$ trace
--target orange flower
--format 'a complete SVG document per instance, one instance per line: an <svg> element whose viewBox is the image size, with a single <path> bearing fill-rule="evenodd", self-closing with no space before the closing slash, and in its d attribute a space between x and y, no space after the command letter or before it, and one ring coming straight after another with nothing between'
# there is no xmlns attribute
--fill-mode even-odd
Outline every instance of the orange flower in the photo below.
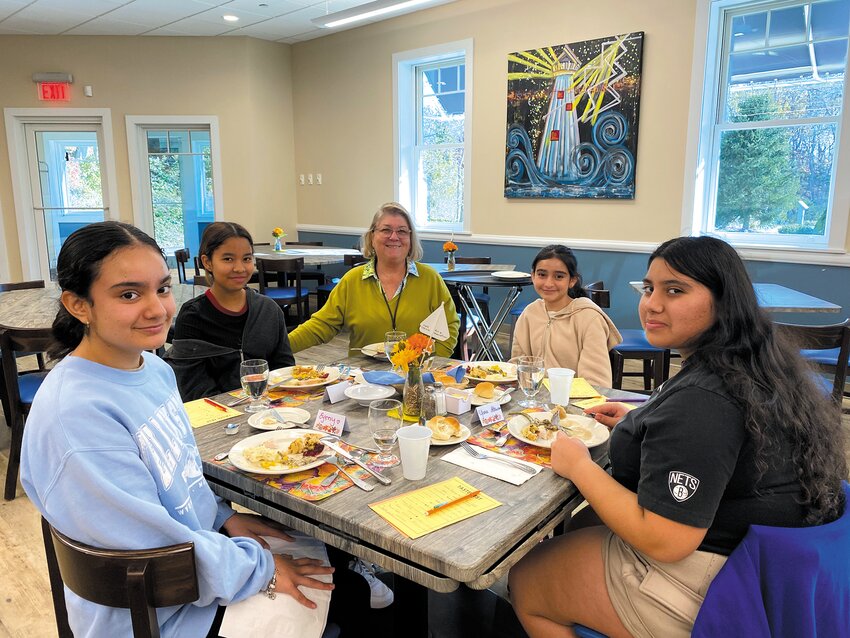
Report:
<svg viewBox="0 0 850 638"><path fill-rule="evenodd" d="M416 350L421 354L422 352L429 351L428 349L432 344L431 339L427 336L420 333L414 333L407 341L409 347Z"/></svg>
<svg viewBox="0 0 850 638"><path fill-rule="evenodd" d="M275 227L272 231L272 236L276 238L280 238L286 236L286 234L283 229L279 227Z"/></svg>
<svg viewBox="0 0 850 638"><path fill-rule="evenodd" d="M452 241L448 241L443 244L443 248L444 252L454 252L458 250L458 246Z"/></svg>
<svg viewBox="0 0 850 638"><path fill-rule="evenodd" d="M430 338L420 333L416 333L404 341L399 342L395 345L391 355L390 360L394 367L400 368L406 372L411 364L421 365L422 361L423 355L432 352L433 344Z"/></svg>

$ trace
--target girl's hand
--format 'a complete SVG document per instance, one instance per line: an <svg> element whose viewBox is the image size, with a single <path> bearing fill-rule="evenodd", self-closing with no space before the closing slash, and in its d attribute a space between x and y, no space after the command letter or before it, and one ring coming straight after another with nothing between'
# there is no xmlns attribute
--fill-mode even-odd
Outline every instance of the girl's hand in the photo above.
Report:
<svg viewBox="0 0 850 638"><path fill-rule="evenodd" d="M568 436L563 432L558 432L551 446L551 462L553 471L562 476L569 479L576 466L583 461L591 460L590 453L587 447L579 440Z"/></svg>
<svg viewBox="0 0 850 638"><path fill-rule="evenodd" d="M310 575L331 574L335 571L333 567L324 567L321 560L306 558L294 559L288 555L274 555L275 567L277 575L275 591L292 597L299 603L310 609L316 609L316 604L305 596L297 586L302 586L322 590L334 590L334 584L320 581L309 577Z"/></svg>
<svg viewBox="0 0 850 638"><path fill-rule="evenodd" d="M260 516L237 513L224 522L222 529L226 532L229 537L245 537L253 539L260 543L265 549L269 549L269 544L260 536L269 536L279 538L290 542L294 540L293 538L284 532L284 528L273 522Z"/></svg>
<svg viewBox="0 0 850 638"><path fill-rule="evenodd" d="M626 404L615 402L611 402L590 407L585 410L586 415L611 429L631 410Z"/></svg>

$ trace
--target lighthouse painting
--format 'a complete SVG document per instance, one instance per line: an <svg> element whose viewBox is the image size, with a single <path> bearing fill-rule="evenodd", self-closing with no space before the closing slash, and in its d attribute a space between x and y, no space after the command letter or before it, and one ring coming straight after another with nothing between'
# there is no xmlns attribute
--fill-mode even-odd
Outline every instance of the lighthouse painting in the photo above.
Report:
<svg viewBox="0 0 850 638"><path fill-rule="evenodd" d="M508 56L508 98L507 141L505 167L505 196L509 198L601 198L634 199L643 32L626 34L514 53Z"/></svg>

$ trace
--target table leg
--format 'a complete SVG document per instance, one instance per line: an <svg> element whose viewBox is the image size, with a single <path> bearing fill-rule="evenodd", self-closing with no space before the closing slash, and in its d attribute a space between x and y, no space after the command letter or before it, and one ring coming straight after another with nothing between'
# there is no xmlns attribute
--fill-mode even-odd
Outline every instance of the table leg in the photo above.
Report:
<svg viewBox="0 0 850 638"><path fill-rule="evenodd" d="M428 638L429 634L428 627L428 592L427 588L402 577L397 574L394 576L395 614L395 623L398 635L402 635L406 638ZM399 631L402 627L404 632Z"/></svg>

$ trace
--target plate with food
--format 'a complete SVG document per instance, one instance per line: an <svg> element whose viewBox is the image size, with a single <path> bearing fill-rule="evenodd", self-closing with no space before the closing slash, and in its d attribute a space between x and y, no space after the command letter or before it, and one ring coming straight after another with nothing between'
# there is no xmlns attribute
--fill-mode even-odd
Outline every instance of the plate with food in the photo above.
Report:
<svg viewBox="0 0 850 638"><path fill-rule="evenodd" d="M308 411L300 408L282 407L278 407L256 413L249 417L248 422L250 426L256 429L269 431L294 427L307 422L311 416ZM275 417L272 411L276 412L281 418L280 420Z"/></svg>
<svg viewBox="0 0 850 638"><path fill-rule="evenodd" d="M432 430L431 445L440 446L454 445L459 443L468 439L471 433L469 428L459 423L457 419L451 416L437 416L430 419L426 422L427 427Z"/></svg>
<svg viewBox="0 0 850 638"><path fill-rule="evenodd" d="M496 271L491 273L492 276L497 279L508 280L525 279L531 277L531 274L519 271Z"/></svg>
<svg viewBox="0 0 850 638"><path fill-rule="evenodd" d="M283 431L265 432L245 438L232 447L229 453L229 460L238 469L255 474L280 475L303 471L321 465L327 457L326 448L320 441L325 433L301 429L292 429Z"/></svg>
<svg viewBox="0 0 850 638"><path fill-rule="evenodd" d="M315 365L297 365L272 371L269 376L269 389L297 389L307 387L320 387L337 381L340 376L340 370L335 366L325 366L320 372Z"/></svg>
<svg viewBox="0 0 850 638"><path fill-rule="evenodd" d="M361 352L363 355L382 360L387 360L384 342L379 342L377 343L369 344L361 348Z"/></svg>
<svg viewBox="0 0 850 638"><path fill-rule="evenodd" d="M510 392L497 388L492 382L483 381L476 384L470 399L471 405L479 406L494 403L501 405L508 403L511 399Z"/></svg>
<svg viewBox="0 0 850 638"><path fill-rule="evenodd" d="M588 448L596 446L607 441L610 435L608 428L589 417L572 414L568 414L560 419L559 425L553 425L551 420L552 412L533 412L527 413L533 421L521 414L515 415L508 419L508 428L511 434L519 440L538 447L549 448L559 429L566 428L562 430L569 436L580 439Z"/></svg>
<svg viewBox="0 0 850 638"><path fill-rule="evenodd" d="M475 382L485 381L499 383L517 381L516 367L514 364L496 361L477 361L465 365L466 373L466 378Z"/></svg>

